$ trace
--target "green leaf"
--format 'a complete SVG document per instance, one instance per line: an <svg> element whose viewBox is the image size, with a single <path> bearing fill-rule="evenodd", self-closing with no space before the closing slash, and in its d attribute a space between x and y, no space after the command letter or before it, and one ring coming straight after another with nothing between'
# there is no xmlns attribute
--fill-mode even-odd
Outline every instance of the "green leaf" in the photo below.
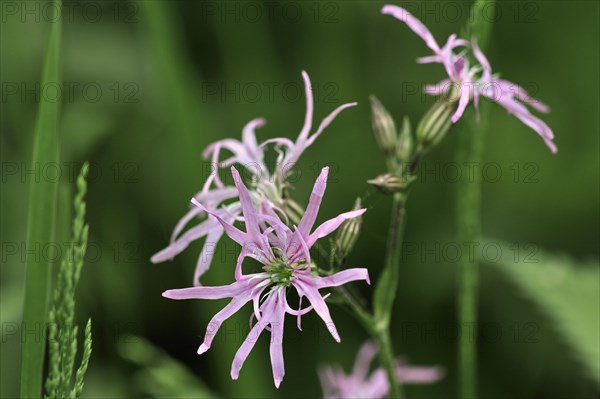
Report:
<svg viewBox="0 0 600 399"><path fill-rule="evenodd" d="M58 182L53 179L31 179L28 203L27 245L23 320L22 329L41 331L45 331L51 274L51 261L40 255L41 251L35 249L43 248L54 241ZM60 103L41 95L34 135L32 162L32 169L42 170L49 165L56 165L58 161L58 144L57 133ZM21 378L21 390L20 394L22 398L41 398L45 340L30 336L22 345ZM60 84L60 50L61 32L60 17L50 27L50 38L43 71L41 86L43 87L49 84ZM60 0L56 0L57 10L61 7Z"/></svg>
<svg viewBox="0 0 600 399"><path fill-rule="evenodd" d="M139 387L145 393L153 397L194 398L202 398L211 399L216 397L187 367L171 357L162 350L143 338L136 336L128 336L122 338L119 343L119 352L122 357L136 364L142 368L136 376Z"/></svg>
<svg viewBox="0 0 600 399"><path fill-rule="evenodd" d="M503 272L515 285L519 287L529 300L535 303L554 324L555 328L573 350L576 356L586 367L592 377L600 384L600 293L599 289L600 273L600 264L598 260L585 264L566 256L553 255L539 250L535 247L523 248L505 243L490 240L482 244L499 251L499 257L487 262Z"/></svg>

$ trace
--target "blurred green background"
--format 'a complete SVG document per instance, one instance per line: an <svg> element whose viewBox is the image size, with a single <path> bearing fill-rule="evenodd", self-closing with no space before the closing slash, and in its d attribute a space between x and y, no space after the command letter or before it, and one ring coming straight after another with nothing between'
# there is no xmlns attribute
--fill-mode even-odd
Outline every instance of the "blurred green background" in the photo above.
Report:
<svg viewBox="0 0 600 399"><path fill-rule="evenodd" d="M269 123L258 132L259 140L280 136L295 138L301 128L305 110L300 70L308 71L315 89L315 124L342 102L358 101L360 106L344 112L301 158L294 198L305 204L317 170L329 164L334 172L318 219L323 220L352 207L355 197L367 195L364 231L347 265L370 268L373 281L381 270L390 203L364 183L385 169L371 134L368 95L375 93L397 120L408 114L414 125L432 102L419 89L444 77L440 65L416 65L415 58L429 53L423 42L402 23L379 13L382 2L368 1L145 1L132 2L78 1L63 4L63 83L58 89L39 85L53 12L44 1L2 1L1 58L2 257L1 284L1 397L17 396L20 340L35 333L20 331L28 190L31 179L61 177L58 248L38 248L42 256L54 256L68 236L69 192L82 162L90 160L88 207L91 239L79 289L78 313L81 320L93 317L94 350L83 397L194 397L206 388L224 397L319 397L316 365L336 362L349 371L357 349L367 336L349 314L332 304L333 315L343 343L334 343L315 314L305 317L303 334L288 323L285 343L286 377L279 391L273 386L265 336L256 345L237 382L229 379L232 358L248 329L248 310L227 321L207 355L195 355L208 320L225 304L221 301L170 301L160 296L165 289L189 286L201 243L197 241L171 263L152 265L148 258L167 244L171 230L208 174L200 153L209 142L226 137L240 138L242 125L260 115ZM527 88L531 94L550 105L552 112L543 119L554 129L559 152L553 156L536 134L496 105L490 107L484 164L472 167L484 175L482 224L485 236L511 243L513 264L535 260L542 274L597 270L599 231L599 3L595 1L499 1L488 56L495 72ZM406 252L392 333L397 351L415 364L443 366L447 374L439 384L407 387L410 398L449 398L456 393L455 280L457 266L453 211L456 178L467 178L468 167L454 164L455 137L452 133L425 159L409 202ZM597 398L599 377L587 369L572 341L537 297L554 293L543 286L518 287L497 263L482 268L480 317L484 334L479 344L480 391L483 398ZM51 170L30 165L34 124L40 94L62 101L60 166ZM469 2L399 2L426 23L439 42L462 28L469 17ZM593 271L590 278L576 280L562 303L566 312L583 309L591 337L598 337L599 281ZM205 284L224 284L231 281L236 247L231 241L222 240ZM166 359L166 355L186 366L199 382ZM547 256L556 259L554 269L543 269ZM590 284L585 297L577 284L585 279ZM372 289L354 284L367 295ZM148 342L164 351L155 353Z"/></svg>

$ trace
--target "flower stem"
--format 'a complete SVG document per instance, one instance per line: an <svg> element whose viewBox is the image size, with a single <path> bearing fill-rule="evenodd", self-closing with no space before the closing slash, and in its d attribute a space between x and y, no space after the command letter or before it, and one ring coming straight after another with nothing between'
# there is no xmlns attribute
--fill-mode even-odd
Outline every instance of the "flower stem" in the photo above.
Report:
<svg viewBox="0 0 600 399"><path fill-rule="evenodd" d="M340 294L354 315L377 343L379 350L380 363L385 370L390 386L391 397L400 399L404 397L402 387L396 376L395 367L395 356L391 340L389 327L393 305L397 289L399 277L399 268L405 221L405 207L406 193L396 193L393 198L392 221L389 231L385 267L375 290L374 315L370 314L359 301L344 287L337 287L336 291Z"/></svg>
<svg viewBox="0 0 600 399"><path fill-rule="evenodd" d="M339 286L341 287L336 287L335 291L343 298L345 303L347 304L351 311L350 313L356 318L367 331L371 332L373 329L373 324L374 324L372 315L369 312L361 303L359 298L358 298L345 288L347 287Z"/></svg>
<svg viewBox="0 0 600 399"><path fill-rule="evenodd" d="M389 327L375 335L375 339L378 345L379 351L379 357L381 365L385 369L388 380L390 383L390 398L402 399L404 396L402 387L396 376L395 367L395 357L390 337Z"/></svg>
<svg viewBox="0 0 600 399"><path fill-rule="evenodd" d="M477 397L477 360L476 355L477 333L477 302L479 278L477 264L475 257L465 256L461 258L458 282L458 318L461 331L458 342L459 392L459 398L472 399ZM461 181L457 190L456 211L458 240L464 245L471 245L478 239L480 230L480 222L479 218L481 181L479 173ZM482 124L476 127L471 123L466 123L459 133L459 147L457 153L457 161L459 165L477 164L481 161L484 141L483 128Z"/></svg>
<svg viewBox="0 0 600 399"><path fill-rule="evenodd" d="M375 293L375 317L388 326L390 319L398 285L400 259L405 221L405 194L401 193L396 193L393 197L391 223L389 228L384 270L381 277Z"/></svg>
<svg viewBox="0 0 600 399"><path fill-rule="evenodd" d="M479 276L476 260L463 256L460 262L457 303L458 309L458 320L461 331L458 343L458 366L459 374L458 397L466 399L473 399L477 397L477 358L476 354L477 340L477 304ZM481 175L476 173L472 178L461 180L457 188L456 208L457 238L464 245L470 245L478 240L480 233L481 181ZM486 104L480 104L481 123L477 124L474 118L466 118L458 132L458 147L456 158L459 165L477 165L481 163L484 147L484 133L487 128L488 119L485 115L487 111ZM483 0L473 4L471 13L474 17L467 27L467 32L473 37L477 38L480 47L484 52L489 42L496 7L493 7L495 0ZM492 11L489 16L485 10Z"/></svg>
<svg viewBox="0 0 600 399"><path fill-rule="evenodd" d="M401 192L393 196L392 212L386 252L385 267L375 291L374 305L375 319L375 338L378 342L380 362L385 369L390 383L392 398L403 398L402 386L396 377L394 362L394 352L390 337L390 321L398 286L400 261L405 221L405 212L406 194Z"/></svg>

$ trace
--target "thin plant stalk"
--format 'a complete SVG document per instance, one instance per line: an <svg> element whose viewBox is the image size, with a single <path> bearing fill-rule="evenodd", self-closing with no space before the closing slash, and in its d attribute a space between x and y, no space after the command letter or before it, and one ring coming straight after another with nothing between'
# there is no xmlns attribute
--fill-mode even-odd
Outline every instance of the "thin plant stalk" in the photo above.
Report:
<svg viewBox="0 0 600 399"><path fill-rule="evenodd" d="M467 399L477 398L477 358L476 354L477 332L477 304L479 277L476 259L467 256L461 258L458 283L458 314L460 331L458 344L459 368L459 397ZM458 240L465 245L476 241L480 233L480 223L479 218L481 202L480 197L481 180L476 173L471 181L463 182L457 190L456 212L457 216L457 232ZM483 149L483 135L474 133L481 133L465 128L459 134L459 150L457 154L457 162L464 164L468 162L480 162Z"/></svg>
<svg viewBox="0 0 600 399"><path fill-rule="evenodd" d="M477 397L477 316L478 306L479 272L476 259L468 257L461 257L458 284L457 310L459 325L461 331L458 342L458 368L459 372L458 391L458 397L466 399L473 399ZM476 242L480 236L481 184L481 174L475 174L472 179L464 179L459 182L456 193L456 209L457 239L466 246ZM459 131L458 145L456 158L458 165L481 164L484 148L484 133L487 129L486 106L481 109L481 123L475 123L472 118L468 118ZM495 19L488 13L496 8L492 7L494 0L486 0L479 2L475 2L471 14L474 17L467 29L469 34L477 38L480 47L484 52L489 40L491 29L491 22Z"/></svg>
<svg viewBox="0 0 600 399"><path fill-rule="evenodd" d="M397 292L399 277L399 271L404 229L406 218L405 197L404 193L396 193L393 197L392 212L387 245L384 272L380 278L380 282L375 293L377 299L375 303L381 304L375 308L375 338L378 344L380 361L387 374L391 389L392 398L404 398L403 389L396 376L394 360L394 352L390 336L390 323L394 302Z"/></svg>

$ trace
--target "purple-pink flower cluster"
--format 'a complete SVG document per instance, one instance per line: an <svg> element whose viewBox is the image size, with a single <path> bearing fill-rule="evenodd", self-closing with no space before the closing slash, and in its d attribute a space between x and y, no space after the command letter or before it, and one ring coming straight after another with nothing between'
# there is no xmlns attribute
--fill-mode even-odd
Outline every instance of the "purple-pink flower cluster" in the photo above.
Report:
<svg viewBox="0 0 600 399"><path fill-rule="evenodd" d="M254 119L244 127L241 141L226 138L209 145L204 152L204 157L211 160L215 167L201 191L192 200L193 206L175 227L169 246L152 257L153 262L161 262L172 258L185 249L192 241L206 237L194 275L194 287L164 291L163 296L173 299L216 299L231 298L230 302L212 318L197 353L202 354L209 349L216 334L224 321L250 302L253 309L250 332L235 355L231 370L232 379L237 379L243 364L261 333L266 329L271 333L270 354L275 384L278 388L284 376L283 337L285 315L289 314L297 318L297 326L301 330L301 316L312 310L324 321L334 339L339 342L340 338L321 290L360 280L370 283L367 269L348 269L326 276L319 276L309 252L319 239L333 233L344 221L364 214L365 208L347 212L314 227L327 182L329 168L323 168L315 183L306 209L295 227L286 212L285 178L304 150L310 146L341 111L357 103L349 103L338 107L325 118L312 135L313 101L310 79L303 71L307 103L304 124L296 141L285 138L270 139L259 144L254 131L265 124L264 119ZM234 274L234 282L225 286L209 287L200 285L200 278L209 268L216 244L224 233L241 247ZM273 146L279 154L275 169L270 171L263 159L267 146ZM245 258L253 259L262 265L262 270L247 274L242 273ZM218 168L230 168L234 186L227 186L219 177ZM251 175L251 187L247 188L234 164L242 167ZM297 309L288 304L287 294L293 289L300 299ZM184 232L185 227L193 218L203 218L200 223ZM221 161L222 150L230 152L231 156ZM302 308L302 300L306 298L310 306ZM244 231L235 226L239 223L244 225Z"/></svg>
<svg viewBox="0 0 600 399"><path fill-rule="evenodd" d="M217 215L228 223L243 220L242 209L236 188L225 184L220 178L218 169L227 168L236 164L242 166L252 178L251 195L255 203L267 202L276 210L286 209L285 193L286 179L302 154L322 133L344 109L358 105L354 102L341 105L324 118L314 133L311 135L314 109L311 81L307 73L302 70L306 99L306 112L303 125L295 142L287 138L275 138L258 143L255 130L266 124L263 118L253 119L244 126L241 141L228 138L210 144L203 152L204 158L211 161L213 169L202 190L193 197L202 207L192 207L177 223L171 235L170 245L152 256L151 262L158 263L170 260L187 248L193 241L206 237L202 250L198 258L193 280L194 285L200 285L200 278L209 268L212 262L215 248L224 233L223 226L214 218L207 216L211 213ZM274 147L279 154L274 170L270 171L265 162L264 155L268 147ZM198 217L202 221L184 232L185 227ZM222 161L221 155L224 150L232 154Z"/></svg>
<svg viewBox="0 0 600 399"><path fill-rule="evenodd" d="M452 116L452 122L456 123L462 116L468 105L472 101L476 111L478 111L480 97L484 97L499 104L540 135L550 150L555 153L557 148L553 141L554 134L547 124L530 112L527 105L540 112L545 113L549 112L549 107L538 100L531 97L523 87L493 75L489 61L479 48L475 39L470 42L460 38L455 34L450 35L445 44L441 47L424 24L403 8L393 5L385 5L382 9L382 13L390 15L403 22L412 30L425 41L426 45L432 50L433 55L422 57L416 61L420 63L441 63L449 77L436 84L425 87L425 92L432 95L447 95L451 99L458 98L458 105L455 112ZM471 66L465 52L469 48L479 64ZM465 49L458 54L455 49Z"/></svg>

